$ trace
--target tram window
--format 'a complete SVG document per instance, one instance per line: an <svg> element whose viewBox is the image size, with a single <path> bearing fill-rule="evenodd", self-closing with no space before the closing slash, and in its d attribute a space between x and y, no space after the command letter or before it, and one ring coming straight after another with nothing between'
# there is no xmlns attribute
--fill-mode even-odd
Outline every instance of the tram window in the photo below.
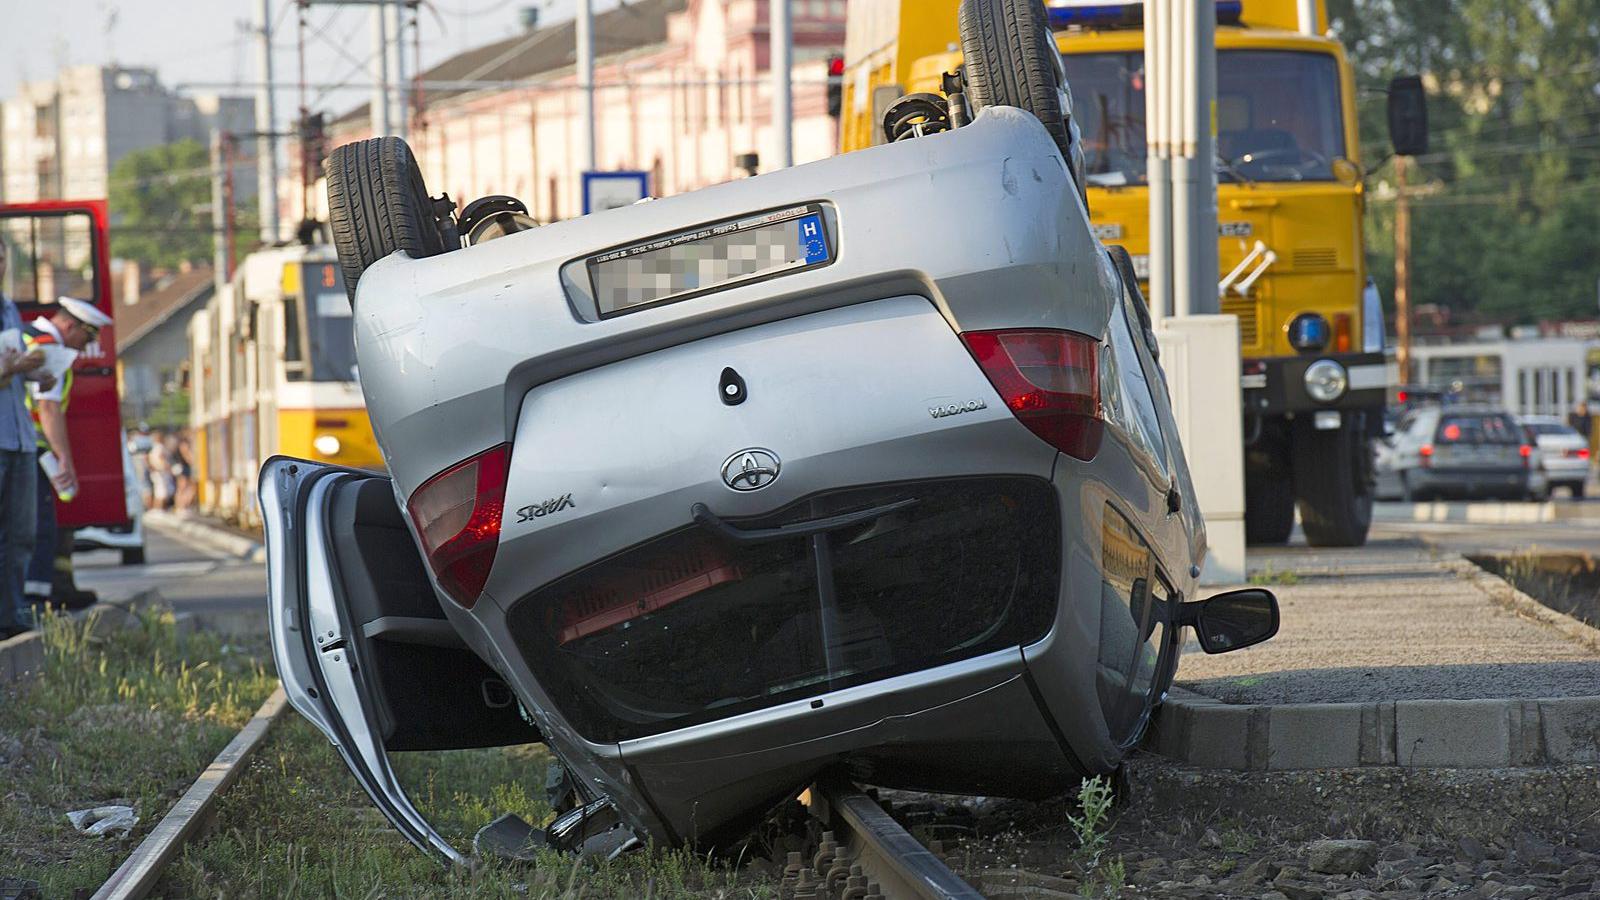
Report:
<svg viewBox="0 0 1600 900"><path fill-rule="evenodd" d="M307 314L311 363L311 378L315 381L326 382L355 381L355 359L352 310L342 284L326 287L317 281L316 286L308 286Z"/></svg>
<svg viewBox="0 0 1600 900"><path fill-rule="evenodd" d="M284 328L283 355L287 378L292 381L304 380L306 376L303 348L304 336L302 331L300 310L302 301L296 297L287 297L283 304L283 316Z"/></svg>

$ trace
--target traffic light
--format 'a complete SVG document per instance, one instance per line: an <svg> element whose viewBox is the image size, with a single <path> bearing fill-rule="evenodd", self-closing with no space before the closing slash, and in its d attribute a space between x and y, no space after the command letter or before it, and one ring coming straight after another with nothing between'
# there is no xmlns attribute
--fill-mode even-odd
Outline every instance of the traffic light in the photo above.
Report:
<svg viewBox="0 0 1600 900"><path fill-rule="evenodd" d="M844 56L835 54L828 57L827 64L828 83L827 88L827 109L830 116L836 118L840 116L842 108L842 79L845 69Z"/></svg>
<svg viewBox="0 0 1600 900"><path fill-rule="evenodd" d="M299 133L304 170L310 178L315 178L308 173L319 172L327 154L326 113L304 113L300 123Z"/></svg>

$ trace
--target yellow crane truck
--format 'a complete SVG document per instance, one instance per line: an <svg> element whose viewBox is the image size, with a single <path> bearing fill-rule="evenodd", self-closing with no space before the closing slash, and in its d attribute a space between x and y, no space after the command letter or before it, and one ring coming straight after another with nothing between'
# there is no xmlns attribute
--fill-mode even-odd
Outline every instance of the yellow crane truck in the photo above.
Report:
<svg viewBox="0 0 1600 900"><path fill-rule="evenodd" d="M1381 303L1367 276L1362 226L1365 203L1354 72L1339 42L1328 37L1322 0L1313 6L1316 22L1303 22L1297 0L1221 0L1217 4L1217 94L1213 116L1217 152L1221 311L1239 317L1246 452L1246 531L1252 543L1284 543L1292 531L1297 501L1307 541L1320 547L1364 544L1372 515L1370 439L1379 433L1387 384ZM1142 3L1061 0L1047 9L1072 96L1072 117L1080 133L1085 194L1100 239L1129 249L1138 278L1145 279L1149 244L1146 162ZM849 9L840 129L845 152L885 141L884 114L905 93L949 91L962 63L956 28L959 0L853 0Z"/></svg>

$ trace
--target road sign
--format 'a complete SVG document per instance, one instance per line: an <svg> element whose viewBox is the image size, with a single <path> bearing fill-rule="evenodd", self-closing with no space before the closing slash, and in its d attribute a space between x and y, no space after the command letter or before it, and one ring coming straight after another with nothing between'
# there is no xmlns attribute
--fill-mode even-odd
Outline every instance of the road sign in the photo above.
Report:
<svg viewBox="0 0 1600 900"><path fill-rule="evenodd" d="M590 171L582 173L581 180L583 214L630 205L649 196L649 174L642 171L626 171L598 172Z"/></svg>

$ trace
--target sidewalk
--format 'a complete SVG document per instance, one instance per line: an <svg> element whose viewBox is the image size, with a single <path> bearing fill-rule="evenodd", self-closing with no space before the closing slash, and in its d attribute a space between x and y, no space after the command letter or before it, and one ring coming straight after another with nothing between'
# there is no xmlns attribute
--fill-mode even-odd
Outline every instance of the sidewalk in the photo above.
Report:
<svg viewBox="0 0 1600 900"><path fill-rule="evenodd" d="M1295 547L1251 550L1251 579L1276 591L1283 611L1279 636L1256 648L1210 657L1189 646L1179 667L1177 687L1160 714L1150 747L1196 766L1238 769L1284 769L1387 765L1488 767L1600 762L1600 632L1545 608L1465 561L1404 538L1380 537L1364 548L1332 551Z"/></svg>

